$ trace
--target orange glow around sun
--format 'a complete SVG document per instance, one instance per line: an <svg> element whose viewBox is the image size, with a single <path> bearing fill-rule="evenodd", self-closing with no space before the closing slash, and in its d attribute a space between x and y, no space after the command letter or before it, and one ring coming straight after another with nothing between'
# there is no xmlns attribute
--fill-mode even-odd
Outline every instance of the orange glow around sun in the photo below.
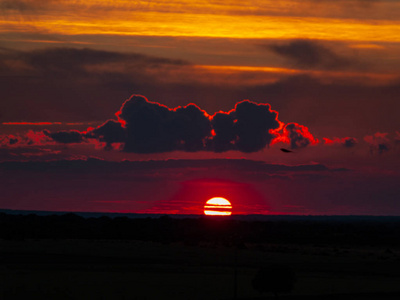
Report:
<svg viewBox="0 0 400 300"><path fill-rule="evenodd" d="M206 203L204 207L204 213L205 215L216 216L227 216L231 215L231 211L232 207L231 203L226 199L221 197L216 197L209 199Z"/></svg>

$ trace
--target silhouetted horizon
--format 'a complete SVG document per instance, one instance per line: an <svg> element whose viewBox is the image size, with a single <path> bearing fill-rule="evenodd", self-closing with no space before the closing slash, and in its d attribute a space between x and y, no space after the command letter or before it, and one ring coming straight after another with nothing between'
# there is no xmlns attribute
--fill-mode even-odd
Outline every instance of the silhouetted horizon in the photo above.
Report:
<svg viewBox="0 0 400 300"><path fill-rule="evenodd" d="M306 219L324 221L322 220L333 221L389 221L396 220L400 221L400 216L392 215L394 216L388 215L387 216L381 215L324 215L288 214L233 214L229 216L207 216L203 214L184 214L150 213L136 213L114 212L108 212L62 211L25 210L0 209L0 213L15 215L26 215L33 214L39 216L61 215L72 214L85 218L107 217L112 218L122 217L135 218L154 218L167 217L180 219L185 218L205 218L219 220L245 220L252 221L285 220L289 221L308 220Z"/></svg>

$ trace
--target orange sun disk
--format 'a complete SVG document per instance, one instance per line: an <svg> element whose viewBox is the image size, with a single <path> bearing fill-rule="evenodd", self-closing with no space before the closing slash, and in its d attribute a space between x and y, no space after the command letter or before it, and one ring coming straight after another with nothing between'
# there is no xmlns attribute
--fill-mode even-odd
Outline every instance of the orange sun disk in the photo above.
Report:
<svg viewBox="0 0 400 300"><path fill-rule="evenodd" d="M232 207L231 203L226 199L222 197L216 197L209 199L206 203L204 207L204 215L223 216L227 216L231 215L231 211Z"/></svg>

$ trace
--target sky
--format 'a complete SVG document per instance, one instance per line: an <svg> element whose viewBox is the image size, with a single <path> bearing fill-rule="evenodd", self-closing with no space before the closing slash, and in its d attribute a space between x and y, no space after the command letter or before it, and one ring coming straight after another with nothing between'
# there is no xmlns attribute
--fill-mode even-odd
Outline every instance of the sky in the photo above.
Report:
<svg viewBox="0 0 400 300"><path fill-rule="evenodd" d="M232 201L232 214L399 215L400 173L400 2L392 0L362 0L204 1L200 0L158 1L106 1L0 0L0 209L188 214L201 214L206 201L213 197L224 197Z"/></svg>

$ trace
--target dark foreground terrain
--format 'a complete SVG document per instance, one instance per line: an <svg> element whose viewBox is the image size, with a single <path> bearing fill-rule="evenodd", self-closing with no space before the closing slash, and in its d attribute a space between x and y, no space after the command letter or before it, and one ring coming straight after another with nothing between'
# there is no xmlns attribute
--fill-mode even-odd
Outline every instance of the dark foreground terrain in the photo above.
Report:
<svg viewBox="0 0 400 300"><path fill-rule="evenodd" d="M295 272L296 280L292 293L279 295L279 299L400 299L400 222L395 219L368 221L362 220L316 220L251 222L226 219L197 218L193 219L174 219L169 217L134 219L124 218L85 218L70 214L58 216L14 215L0 213L0 299L234 299L235 269L237 276L237 299L274 299L273 293L260 294L252 287L252 280L260 267L275 263L288 266Z"/></svg>

